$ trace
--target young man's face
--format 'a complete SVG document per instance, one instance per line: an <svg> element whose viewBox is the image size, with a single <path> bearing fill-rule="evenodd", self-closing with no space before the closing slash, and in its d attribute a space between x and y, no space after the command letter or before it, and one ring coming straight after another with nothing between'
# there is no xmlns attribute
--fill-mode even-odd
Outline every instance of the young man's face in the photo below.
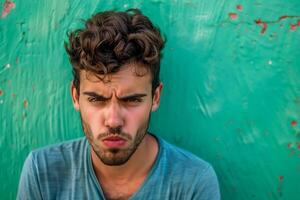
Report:
<svg viewBox="0 0 300 200"><path fill-rule="evenodd" d="M160 84L156 89L152 97L151 73L147 72L142 76L136 76L136 70L141 70L141 68L136 68L138 64L128 64L121 67L118 72L105 77L104 81L99 80L96 76L85 71L81 71L80 76L80 96L73 85L71 90L74 106L80 112L83 128L87 138L91 145L93 150L99 159L106 165L121 165L127 162L142 141L147 132L150 117L150 113L158 108L162 86Z"/></svg>

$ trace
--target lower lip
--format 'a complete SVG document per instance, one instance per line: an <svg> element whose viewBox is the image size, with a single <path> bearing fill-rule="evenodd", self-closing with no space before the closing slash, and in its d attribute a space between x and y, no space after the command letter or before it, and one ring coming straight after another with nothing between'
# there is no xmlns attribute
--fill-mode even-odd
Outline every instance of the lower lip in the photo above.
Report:
<svg viewBox="0 0 300 200"><path fill-rule="evenodd" d="M127 142L124 140L104 140L103 142L107 147L114 148L119 148L123 146L125 146L123 145Z"/></svg>

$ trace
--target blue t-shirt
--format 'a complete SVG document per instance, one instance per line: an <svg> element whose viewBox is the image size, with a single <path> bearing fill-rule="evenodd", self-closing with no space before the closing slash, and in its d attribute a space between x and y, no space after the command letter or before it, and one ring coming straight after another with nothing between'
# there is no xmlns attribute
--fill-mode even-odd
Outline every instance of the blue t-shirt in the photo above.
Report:
<svg viewBox="0 0 300 200"><path fill-rule="evenodd" d="M19 200L28 199L32 200L39 199L83 200L94 199L105 199L103 192L95 175L92 165L90 153L90 145L85 137L80 139L74 140L32 151L27 158L24 164L19 184L17 199ZM144 199L163 200L219 200L220 196L218 183L216 175L211 165L192 154L175 146L170 144L156 136L159 146L159 151L155 162L147 177L136 193L131 196L130 200L140 200Z"/></svg>

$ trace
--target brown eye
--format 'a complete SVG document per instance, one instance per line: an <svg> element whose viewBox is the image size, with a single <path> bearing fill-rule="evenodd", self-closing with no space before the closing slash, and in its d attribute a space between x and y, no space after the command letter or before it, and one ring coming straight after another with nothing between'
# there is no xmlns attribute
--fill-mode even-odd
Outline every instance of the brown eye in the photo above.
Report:
<svg viewBox="0 0 300 200"><path fill-rule="evenodd" d="M89 97L88 100L90 102L95 102L97 99L93 97Z"/></svg>
<svg viewBox="0 0 300 200"><path fill-rule="evenodd" d="M142 99L138 98L130 98L122 100L127 103L138 103L142 102Z"/></svg>
<svg viewBox="0 0 300 200"><path fill-rule="evenodd" d="M104 99L93 97L89 97L88 100L90 102L104 102Z"/></svg>

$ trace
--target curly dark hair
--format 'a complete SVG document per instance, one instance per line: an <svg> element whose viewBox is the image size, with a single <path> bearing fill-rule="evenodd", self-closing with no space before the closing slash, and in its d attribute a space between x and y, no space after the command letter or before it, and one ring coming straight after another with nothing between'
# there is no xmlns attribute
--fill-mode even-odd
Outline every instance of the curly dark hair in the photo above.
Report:
<svg viewBox="0 0 300 200"><path fill-rule="evenodd" d="M124 12L110 11L101 12L94 15L89 19L85 21L85 28L76 30L68 34L69 39L69 43L65 42L65 48L69 56L69 58L73 68L73 83L78 93L79 93L80 80L80 71L85 70L91 72L101 79L108 74L117 72L124 64L131 62L141 63L149 69L150 69L152 77L152 94L159 83L160 62L162 55L161 50L163 49L165 42L158 28L153 25L149 18L142 14L140 10L136 9L131 9Z"/></svg>

